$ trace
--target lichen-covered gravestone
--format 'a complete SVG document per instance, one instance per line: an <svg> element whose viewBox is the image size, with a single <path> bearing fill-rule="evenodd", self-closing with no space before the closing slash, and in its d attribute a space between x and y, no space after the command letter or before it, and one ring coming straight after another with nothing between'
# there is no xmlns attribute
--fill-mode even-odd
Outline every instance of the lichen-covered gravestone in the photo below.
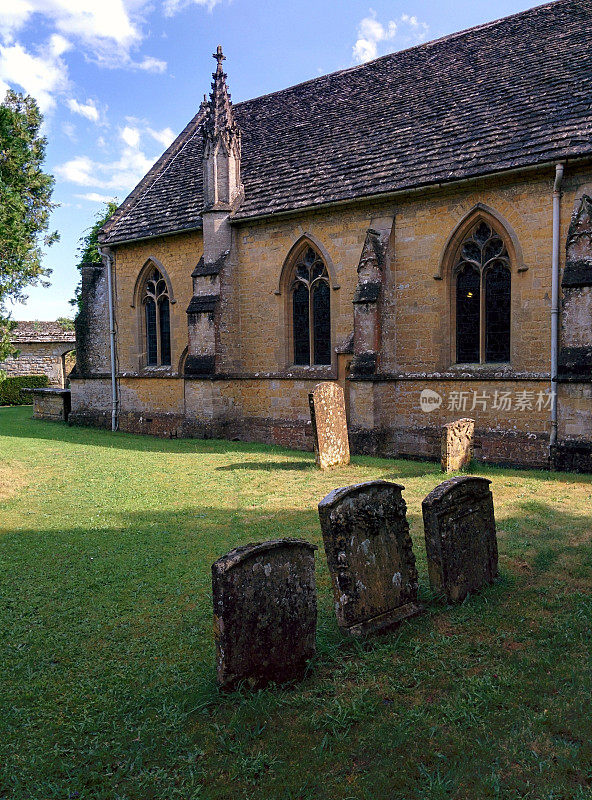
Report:
<svg viewBox="0 0 592 800"><path fill-rule="evenodd" d="M463 418L443 426L441 445L441 463L442 471L449 472L460 470L471 463L473 455L474 429L474 420L469 418Z"/></svg>
<svg viewBox="0 0 592 800"><path fill-rule="evenodd" d="M350 455L344 395L343 389L337 383L320 383L309 395L309 404L315 443L316 463L322 470L330 467L350 464Z"/></svg>
<svg viewBox="0 0 592 800"><path fill-rule="evenodd" d="M437 487L423 500L422 507L430 583L435 592L443 592L451 603L463 600L466 596L493 582L498 573L498 554L492 493L489 488L491 481L483 478L466 476L453 478L444 482Z"/></svg>
<svg viewBox="0 0 592 800"><path fill-rule="evenodd" d="M281 683L302 678L307 662L314 655L317 611L314 566L314 545L302 540L284 539L248 545L233 550L212 564L214 627L217 656L217 676L219 685L224 688L232 688L242 681L253 689L272 681Z"/></svg>
<svg viewBox="0 0 592 800"><path fill-rule="evenodd" d="M338 626L346 633L357 636L388 628L423 609L417 602L418 578L406 514L406 505L401 493L404 486L380 480L337 489L325 497L318 506L326 555L332 581Z"/></svg>

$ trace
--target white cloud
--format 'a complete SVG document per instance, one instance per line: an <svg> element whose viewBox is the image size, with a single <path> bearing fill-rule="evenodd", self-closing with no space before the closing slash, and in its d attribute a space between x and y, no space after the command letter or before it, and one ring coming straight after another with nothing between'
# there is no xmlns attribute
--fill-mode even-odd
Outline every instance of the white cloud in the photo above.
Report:
<svg viewBox="0 0 592 800"><path fill-rule="evenodd" d="M68 107L72 112L80 115L93 122L98 123L100 118L99 111L93 100L89 100L84 104L78 102L75 98L70 98L67 103Z"/></svg>
<svg viewBox="0 0 592 800"><path fill-rule="evenodd" d="M132 60L130 53L139 46L144 36L141 26L142 21L141 12L150 0L12 0L12 8L8 11L8 0L0 1L0 34L5 45L13 43L15 34L36 17L42 17L53 26L54 30L83 46L85 56L104 66L134 68L155 72L163 72L166 68L166 63L148 55L138 62Z"/></svg>
<svg viewBox="0 0 592 800"><path fill-rule="evenodd" d="M56 167L54 171L64 180L80 185L94 185L92 173L93 167L93 163L89 157L85 156L77 156L62 165Z"/></svg>
<svg viewBox="0 0 592 800"><path fill-rule="evenodd" d="M77 142L76 129L74 124L68 122L64 122L61 127L64 134L73 142Z"/></svg>
<svg viewBox="0 0 592 800"><path fill-rule="evenodd" d="M352 49L354 61L361 64L374 59L379 55L379 45L383 44L381 48L381 54L385 52L392 52L395 48L394 41L399 33L400 44L404 46L420 43L426 39L429 28L427 24L419 21L416 16L411 16L405 13L401 15L400 20L389 20L385 25L378 21L375 12L370 8L369 15L361 20L358 27L358 37ZM384 43L391 43L385 47Z"/></svg>
<svg viewBox="0 0 592 800"><path fill-rule="evenodd" d="M119 151L117 157L111 160L97 160L87 155L78 155L65 162L54 167L52 171L58 179L91 190L83 195L76 195L82 199L91 200L90 195L103 196L105 191L126 192L134 187L152 166L157 157L149 158L144 151L153 152L154 142L158 142L160 146L167 147L176 136L169 126L160 130L152 128L147 120L130 116L126 118L124 127L119 129L118 136L109 140L101 136L97 141L97 146L104 149L118 147Z"/></svg>
<svg viewBox="0 0 592 800"><path fill-rule="evenodd" d="M165 148L166 148L173 142L175 138L175 134L170 127L166 127L160 131L155 130L151 128L148 128L147 131L151 136Z"/></svg>
<svg viewBox="0 0 592 800"><path fill-rule="evenodd" d="M41 14L52 21L59 32L75 37L91 45L106 41L128 48L141 38L138 28L132 21L124 0L13 0L12 5L16 10L5 8L0 9L0 29L11 35L20 29L36 14Z"/></svg>
<svg viewBox="0 0 592 800"><path fill-rule="evenodd" d="M122 139L129 147L133 148L137 148L139 144L140 140L140 132L137 128L133 128L129 126L127 126L121 131L120 135Z"/></svg>
<svg viewBox="0 0 592 800"><path fill-rule="evenodd" d="M138 148L127 146L122 151L118 159L111 162L103 162L95 161L87 156L77 156L61 165L56 166L53 171L56 176L64 181L85 187L93 187L101 189L124 190L132 189L149 170L155 159L151 160Z"/></svg>
<svg viewBox="0 0 592 800"><path fill-rule="evenodd" d="M55 94L65 91L69 84L67 66L61 57L72 45L60 34L53 34L45 45L39 47L36 55L30 53L19 43L4 46L0 45L0 88L5 88L9 85L16 85L36 99L42 112L50 111L55 105Z"/></svg>
<svg viewBox="0 0 592 800"><path fill-rule="evenodd" d="M19 29L23 26L30 14L30 10L26 2L20 2L13 2L10 8L7 6L0 9L0 35L6 43L11 43L13 32Z"/></svg>
<svg viewBox="0 0 592 800"><path fill-rule="evenodd" d="M111 195L102 195L95 192L90 192L83 194L75 194L76 197L90 202L101 203L107 203L114 199Z"/></svg>
<svg viewBox="0 0 592 800"><path fill-rule="evenodd" d="M191 5L207 8L208 11L212 11L213 9L221 0L165 0L163 6L164 14L169 17L183 10Z"/></svg>
<svg viewBox="0 0 592 800"><path fill-rule="evenodd" d="M150 56L145 56L141 62L131 62L129 66L142 70L154 73L165 73L167 66L167 62Z"/></svg>

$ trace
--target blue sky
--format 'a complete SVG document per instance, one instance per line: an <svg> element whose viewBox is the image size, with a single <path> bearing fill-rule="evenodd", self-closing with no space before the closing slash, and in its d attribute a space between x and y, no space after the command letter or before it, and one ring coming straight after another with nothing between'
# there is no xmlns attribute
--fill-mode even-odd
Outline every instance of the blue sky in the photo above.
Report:
<svg viewBox="0 0 592 800"><path fill-rule="evenodd" d="M61 241L46 252L45 265L53 269L50 288L31 287L28 303L11 306L14 319L52 319L73 314L68 302L78 278L75 268L78 240L92 223L104 200L117 197L121 202L197 110L204 92L209 93L214 49L222 43L233 101L251 98L406 47L511 14L538 4L532 0L459 0L450 3L427 0L294 0L285 3L279 0L0 0L0 96L9 87L35 95L45 116L44 130L48 140L46 169L57 178L53 199L61 205L53 212L52 227L60 232Z"/></svg>

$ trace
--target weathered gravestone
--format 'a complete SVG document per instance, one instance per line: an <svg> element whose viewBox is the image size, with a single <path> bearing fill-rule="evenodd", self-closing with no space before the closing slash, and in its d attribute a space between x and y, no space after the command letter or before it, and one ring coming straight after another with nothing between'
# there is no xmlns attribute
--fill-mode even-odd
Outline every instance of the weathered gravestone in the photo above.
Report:
<svg viewBox="0 0 592 800"><path fill-rule="evenodd" d="M493 500L489 486L492 481L482 478L466 476L453 478L444 482L437 487L423 500L422 507L430 584L435 591L444 593L449 601L455 602L493 582L498 573L498 555Z"/></svg>
<svg viewBox="0 0 592 800"><path fill-rule="evenodd" d="M397 484L379 480L334 490L322 500L318 507L325 549L332 581L338 626L346 633L357 636L388 628L423 609L417 602L418 578L406 514L406 505L401 493L404 487Z"/></svg>
<svg viewBox="0 0 592 800"><path fill-rule="evenodd" d="M474 427L474 420L469 418L463 418L443 426L441 445L441 463L442 471L449 472L460 470L471 463L473 455Z"/></svg>
<svg viewBox="0 0 592 800"><path fill-rule="evenodd" d="M218 683L224 688L231 688L243 681L252 688L260 687L271 681L281 683L301 678L305 670L307 661L314 655L317 611L314 566L314 552L318 547L294 538L247 545L233 550L212 564L213 601Z"/></svg>
<svg viewBox="0 0 592 800"><path fill-rule="evenodd" d="M350 457L344 393L342 387L335 383L320 383L309 395L309 404L315 444L316 461L322 470L330 467L349 464Z"/></svg>

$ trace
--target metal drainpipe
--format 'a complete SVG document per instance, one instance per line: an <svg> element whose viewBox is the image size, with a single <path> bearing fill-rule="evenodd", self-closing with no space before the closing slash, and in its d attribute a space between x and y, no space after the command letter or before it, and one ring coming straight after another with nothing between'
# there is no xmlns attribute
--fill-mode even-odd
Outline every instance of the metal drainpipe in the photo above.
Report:
<svg viewBox="0 0 592 800"><path fill-rule="evenodd" d="M118 426L118 406L116 376L115 339L115 326L113 302L113 275L112 270L113 258L112 251L108 248L103 248L99 247L98 250L107 268L108 300L109 327L110 335L110 357L111 379L112 410L111 413L111 427L112 431L116 431Z"/></svg>
<svg viewBox="0 0 592 800"><path fill-rule="evenodd" d="M564 163L556 163L555 168L555 178L553 192L553 219L552 242L552 283L551 306L551 425L550 446L551 448L557 443L558 415L557 388L558 360L558 335L559 313L559 263L560 241L560 210L561 188L564 171Z"/></svg>

